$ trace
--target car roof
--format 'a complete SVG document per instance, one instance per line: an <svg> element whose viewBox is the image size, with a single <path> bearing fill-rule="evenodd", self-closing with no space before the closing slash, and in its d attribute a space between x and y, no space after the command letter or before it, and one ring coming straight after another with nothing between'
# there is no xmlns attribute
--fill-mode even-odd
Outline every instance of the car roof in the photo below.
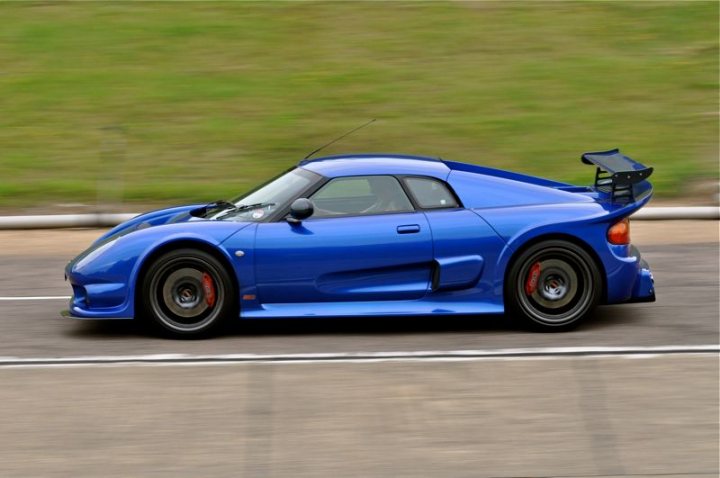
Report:
<svg viewBox="0 0 720 478"><path fill-rule="evenodd" d="M369 154L352 154L322 157L314 159L301 161L298 166L329 178L343 176L374 175L378 174L399 175L417 175L434 177L445 180L450 172L450 168L438 158L395 154L377 153Z"/></svg>

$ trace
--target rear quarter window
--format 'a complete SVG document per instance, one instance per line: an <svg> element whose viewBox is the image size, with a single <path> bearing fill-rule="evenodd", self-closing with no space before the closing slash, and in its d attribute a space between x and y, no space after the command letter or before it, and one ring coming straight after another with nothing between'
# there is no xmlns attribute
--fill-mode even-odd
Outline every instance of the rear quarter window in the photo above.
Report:
<svg viewBox="0 0 720 478"><path fill-rule="evenodd" d="M425 209L448 208L456 208L460 206L452 193L444 183L435 179L410 177L405 179L405 183L413 196L420 207Z"/></svg>

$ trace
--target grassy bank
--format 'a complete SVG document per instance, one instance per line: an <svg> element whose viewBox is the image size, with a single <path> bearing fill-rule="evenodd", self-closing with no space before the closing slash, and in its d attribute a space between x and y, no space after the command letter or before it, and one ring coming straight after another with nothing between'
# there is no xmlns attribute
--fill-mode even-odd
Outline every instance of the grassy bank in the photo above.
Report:
<svg viewBox="0 0 720 478"><path fill-rule="evenodd" d="M66 3L45 2L0 4L0 206L93 200L98 185L111 195L121 194L126 201L155 202L206 200L232 196L287 167L313 149L372 117L380 121L325 152L386 151L424 154L501 167L579 183L589 183L593 170L579 163L580 152L618 146L634 158L656 167L654 179L660 198L690 195L698 181L718 180L718 6L717 2L491 3Z"/></svg>

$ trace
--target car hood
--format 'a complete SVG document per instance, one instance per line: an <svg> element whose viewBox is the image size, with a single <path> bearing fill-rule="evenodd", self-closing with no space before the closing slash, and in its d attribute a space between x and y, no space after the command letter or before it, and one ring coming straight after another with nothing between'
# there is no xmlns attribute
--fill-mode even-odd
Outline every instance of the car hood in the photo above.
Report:
<svg viewBox="0 0 720 478"><path fill-rule="evenodd" d="M103 269L102 264L111 264L120 260L134 260L163 244L175 241L188 240L205 243L217 246L230 236L251 224L250 222L230 221L211 221L191 216L188 212L203 206L190 205L164 209L143 214L117 226L99 238L87 249L69 262L65 273L75 273L88 266Z"/></svg>
<svg viewBox="0 0 720 478"><path fill-rule="evenodd" d="M120 224L109 231L96 240L92 245L96 247L126 234L151 227L168 224L204 220L191 216L190 211L203 207L202 203L165 208L143 213L127 221Z"/></svg>

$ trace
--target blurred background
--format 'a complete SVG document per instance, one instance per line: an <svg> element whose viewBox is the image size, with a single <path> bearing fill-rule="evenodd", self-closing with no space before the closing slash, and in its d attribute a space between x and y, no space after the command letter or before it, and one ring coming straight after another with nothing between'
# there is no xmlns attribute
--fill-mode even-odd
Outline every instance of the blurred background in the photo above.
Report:
<svg viewBox="0 0 720 478"><path fill-rule="evenodd" d="M715 1L512 2L37 2L0 2L0 216L94 211L136 212L164 205L234 197L297 163L311 151L371 119L379 120L321 153L390 152L427 155L509 169L580 184L592 183L594 171L579 162L581 152L615 148L654 168L655 204L718 204L719 3ZM420 476L495 477L717 477L720 458L718 221L634 221L633 237L654 269L658 302L600 308L593 320L570 334L537 334L511 327L505 317L453 317L250 321L213 340L170 341L151 336L134 321L70 321L57 319L71 292L61 273L68 261L98 237L100 230L0 231L0 477L270 477L416 477ZM252 361L221 365L226 354L252 354ZM376 361L374 354L404 353L403 361ZM481 352L467 361L446 354L470 350ZM613 356L578 351L620 347ZM175 363L178 357L210 357L207 361ZM316 358L287 363L288 356Z"/></svg>
<svg viewBox="0 0 720 478"><path fill-rule="evenodd" d="M128 210L176 202L203 201L235 196L294 164L312 150L374 117L379 121L322 152L399 152L434 156L504 168L582 184L591 182L591 171L579 162L581 152L619 147L630 156L655 168L656 201L712 202L718 186L718 2L508 2L394 3L328 2L296 3L112 3L43 2L1 4L0 10L0 211L36 210L51 211L96 203L123 203Z"/></svg>

